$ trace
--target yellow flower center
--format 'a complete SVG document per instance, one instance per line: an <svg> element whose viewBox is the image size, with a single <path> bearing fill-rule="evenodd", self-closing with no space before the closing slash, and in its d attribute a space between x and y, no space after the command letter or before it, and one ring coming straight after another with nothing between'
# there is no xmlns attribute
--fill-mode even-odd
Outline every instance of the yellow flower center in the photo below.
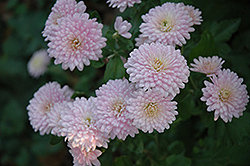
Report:
<svg viewBox="0 0 250 166"><path fill-rule="evenodd" d="M79 40L75 38L75 40L74 38L71 42L71 46L73 49L77 49L81 44Z"/></svg>
<svg viewBox="0 0 250 166"><path fill-rule="evenodd" d="M49 103L51 102L47 103L45 106L45 110L44 108L45 112L46 112L50 111L53 106L53 103Z"/></svg>
<svg viewBox="0 0 250 166"><path fill-rule="evenodd" d="M91 122L91 119L90 118L86 118L85 120L85 124L89 127Z"/></svg>
<svg viewBox="0 0 250 166"><path fill-rule="evenodd" d="M163 65L162 61L157 58L153 61L152 65L154 69L158 72L162 70L165 70L163 69Z"/></svg>
<svg viewBox="0 0 250 166"><path fill-rule="evenodd" d="M222 88L220 91L219 98L221 101L225 101L229 99L231 94L230 90Z"/></svg>
<svg viewBox="0 0 250 166"><path fill-rule="evenodd" d="M157 106L156 103L151 102L147 104L144 108L144 110L147 116L150 117L154 117L157 113L159 111Z"/></svg>
<svg viewBox="0 0 250 166"><path fill-rule="evenodd" d="M213 71L214 69L214 65L209 62L205 62L204 64L204 68L209 71Z"/></svg>
<svg viewBox="0 0 250 166"><path fill-rule="evenodd" d="M125 106L123 102L122 101L118 101L113 105L112 110L115 114L118 118L122 113L125 108Z"/></svg>
<svg viewBox="0 0 250 166"><path fill-rule="evenodd" d="M170 32L171 31L173 27L172 22L166 19L164 20L160 23L160 30L164 32Z"/></svg>

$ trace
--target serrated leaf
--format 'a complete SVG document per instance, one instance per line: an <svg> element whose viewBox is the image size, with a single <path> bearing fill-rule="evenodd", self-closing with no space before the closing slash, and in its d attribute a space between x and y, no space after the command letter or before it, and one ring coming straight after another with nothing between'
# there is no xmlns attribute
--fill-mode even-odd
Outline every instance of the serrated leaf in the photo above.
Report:
<svg viewBox="0 0 250 166"><path fill-rule="evenodd" d="M101 23L102 21L101 17L97 11L96 10L90 13L90 18L96 18L97 20L97 22Z"/></svg>
<svg viewBox="0 0 250 166"><path fill-rule="evenodd" d="M123 65L123 63L120 57L120 56L115 55L113 58L111 58L106 66L106 67L103 80L105 84L110 79L120 79L124 77L125 75L125 69Z"/></svg>
<svg viewBox="0 0 250 166"><path fill-rule="evenodd" d="M220 22L219 23L215 22L211 24L210 31L214 37L214 41L217 42L227 42L238 29L239 25L240 25L241 19L231 19L229 20L224 20Z"/></svg>
<svg viewBox="0 0 250 166"><path fill-rule="evenodd" d="M201 38L199 42L195 48L190 52L189 59L190 63L194 58L197 58L199 56L204 56L218 54L218 50L215 44L212 34L208 31L207 30L202 33Z"/></svg>

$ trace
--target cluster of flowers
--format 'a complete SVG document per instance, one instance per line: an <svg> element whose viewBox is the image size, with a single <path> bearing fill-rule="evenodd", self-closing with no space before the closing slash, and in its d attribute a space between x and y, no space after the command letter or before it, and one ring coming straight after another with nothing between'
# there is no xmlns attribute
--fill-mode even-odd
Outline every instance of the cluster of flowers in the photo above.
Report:
<svg viewBox="0 0 250 166"><path fill-rule="evenodd" d="M210 82L205 79L204 83L206 87L202 89L203 95L201 98L202 101L205 101L207 106L208 106L207 111L214 111L214 118L215 122L220 116L224 122L231 122L233 117L239 118L239 116L242 116L248 102L249 97L247 94L246 84L242 84L243 80L242 78L238 78L237 74L233 72L229 69L225 69L221 70L222 65L225 61L217 56L212 57L198 57L198 60L194 58L194 63L191 63L192 68L189 69L196 72L204 73L210 80Z"/></svg>
<svg viewBox="0 0 250 166"><path fill-rule="evenodd" d="M62 88L58 82L50 82L41 87L30 101L27 108L30 122L35 131L39 131L41 135L50 133L59 136L65 137L73 157L75 165L100 165L98 158L102 153L97 147L108 147L109 140L116 138L125 140L128 135L133 137L141 131L152 133L154 129L159 132L164 132L176 118L177 113L177 102L173 101L174 97L184 88L190 74L186 59L181 54L180 50L175 49L176 45L181 46L186 43L186 39L190 39L190 32L194 31L193 25L201 24L201 12L193 7L182 3L171 3L167 2L160 6L150 9L148 13L142 16L144 22L139 26L141 34L135 39L137 48L132 51L124 66L129 76L129 81L125 79L110 80L95 91L97 97L70 99L74 92L66 85ZM102 24L93 19L89 19L89 14L85 12L86 6L81 0L78 4L75 0L57 0L47 20L43 35L48 42L48 56L55 58L54 64L62 64L62 68L72 70L76 67L81 71L85 65L90 65L90 60L99 60L102 56L102 48L106 46L106 38L102 37ZM245 85L241 85L242 80L227 70L223 70L210 77L216 87L205 81L206 88L202 89L204 94L203 101L207 101L208 111L216 110L215 117L221 116L223 120L233 116L238 117L243 111L248 100L242 99L247 96ZM117 17L113 28L117 31L114 35L119 35L128 39L132 37L128 31L133 26L121 17ZM111 7L119 7L121 12L141 0L107 0ZM217 90L220 85L218 99L224 103L230 103L225 106L214 102L214 95L212 89ZM194 71L198 71L207 69L195 60ZM204 66L211 71L216 61L220 66L223 62L215 60ZM238 111L227 112L236 106ZM227 77L231 82L227 84L224 81ZM230 89L232 82L236 85ZM239 96L243 91L245 96Z"/></svg>

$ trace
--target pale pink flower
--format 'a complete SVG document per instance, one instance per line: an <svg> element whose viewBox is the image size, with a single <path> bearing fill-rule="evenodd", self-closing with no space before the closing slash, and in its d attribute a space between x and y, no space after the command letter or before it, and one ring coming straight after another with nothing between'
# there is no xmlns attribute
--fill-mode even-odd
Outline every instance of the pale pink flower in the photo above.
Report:
<svg viewBox="0 0 250 166"><path fill-rule="evenodd" d="M194 68L190 68L191 72L192 71L203 73L207 75L208 76L212 74L216 74L217 72L221 70L222 66L222 65L225 61L218 57L219 56L207 57L203 57L199 56L198 59L199 60L195 59L194 60L194 65L193 63L189 64Z"/></svg>
<svg viewBox="0 0 250 166"><path fill-rule="evenodd" d="M97 122L97 126L99 127L101 131L108 133L110 138L113 139L117 136L118 140L119 139L125 140L128 135L129 135L133 137L138 133L138 130L132 125L132 121L128 118L128 112L126 108L127 104L127 100L131 97L131 92L134 91L134 86L127 81L129 80L123 79L125 80L117 79L115 80L110 80L105 84L100 87L99 90L96 90L96 96L97 94L96 103L98 109L97 112L98 119Z"/></svg>
<svg viewBox="0 0 250 166"><path fill-rule="evenodd" d="M163 133L165 129L170 129L170 123L171 125L174 120L176 120L175 115L179 114L178 113L175 109L176 109L177 102L173 101L171 101L172 97L173 96L166 96L160 92L154 89L150 89L146 91L139 89L133 93L133 98L128 99L128 104L127 109L129 112L130 117L133 121L133 125L140 129L144 132L147 132L152 133L154 129L161 133L162 131Z"/></svg>
<svg viewBox="0 0 250 166"><path fill-rule="evenodd" d="M49 37L50 42L48 44L49 48L48 50L49 56L55 58L54 64L58 64L62 63L62 68L66 70L68 67L72 71L76 66L81 72L85 65L90 65L90 60L98 61L102 56L102 48L106 46L106 38L102 37L102 30L103 24L96 22L96 19L89 19L89 15L87 13L79 14L77 13L72 16L64 17L58 20L58 26L54 28L54 30Z"/></svg>
<svg viewBox="0 0 250 166"><path fill-rule="evenodd" d="M47 20L45 24L45 28L43 32L42 31L43 37L47 37L45 39L46 42L48 39L48 35L49 37L54 28L58 26L58 20L62 18L71 15L72 17L75 13L79 13L80 14L85 12L86 8L86 7L83 1L81 1L78 3L74 0L57 0L53 7L52 8Z"/></svg>
<svg viewBox="0 0 250 166"><path fill-rule="evenodd" d="M88 152L96 149L96 146L101 147L105 147L106 149L108 145L107 142L109 141L105 134L99 130L96 126L96 122L97 118L95 112L96 112L96 108L93 102L93 97L89 98L88 101L85 97L79 98L77 97L73 103L69 102L68 104L69 110L67 111L62 111L61 116L60 125L64 127L61 129L63 137L64 136L66 136L66 140L73 142L71 144L73 148L77 147Z"/></svg>
<svg viewBox="0 0 250 166"><path fill-rule="evenodd" d="M68 142L68 146L70 149L69 151L73 157L73 160L74 166L92 166L92 164L96 166L100 166L101 165L98 159L97 158L103 153L99 150L95 149L88 152L84 149L83 151L81 148L82 147L76 147L72 146L72 142Z"/></svg>
<svg viewBox="0 0 250 166"><path fill-rule="evenodd" d="M55 103L61 103L65 101L70 101L73 93L73 92L66 84L62 89L59 83L55 82L50 82L48 83L47 83L41 87L40 87L38 91L34 93L34 97L29 101L29 105L27 107L29 118L30 123L35 131L39 131L41 135L47 134L51 131L52 127L49 125L48 120L48 112L50 112Z"/></svg>
<svg viewBox="0 0 250 166"><path fill-rule="evenodd" d="M202 19L201 14L202 12L198 9L194 9L196 8L190 5L186 5L183 3L178 3L178 5L181 5L179 6L186 8L184 9L188 11L190 16L192 19L190 22L191 27L193 25L200 25L203 20Z"/></svg>
<svg viewBox="0 0 250 166"><path fill-rule="evenodd" d="M114 28L117 32L117 33L123 37L128 39L132 37L132 34L128 32L131 29L132 25L125 20L123 22L123 18L120 16L118 16L118 18L117 16L114 24Z"/></svg>
<svg viewBox="0 0 250 166"><path fill-rule="evenodd" d="M246 108L246 106L249 100L248 101L249 96L246 94L248 93L246 89L247 88L245 84L242 84L243 80L242 78L238 78L237 74L233 72L232 72L228 69L222 69L224 70L217 72L218 76L214 75L210 78L212 82L205 81L204 83L206 87L202 89L203 95L201 98L202 101L205 101L207 106L208 106L207 111L212 112L210 111L214 111L214 118L215 122L220 116L227 124L228 120L230 123L233 117L234 117L238 118L243 115L243 112Z"/></svg>
<svg viewBox="0 0 250 166"><path fill-rule="evenodd" d="M152 42L147 38L149 37L143 37L143 36L141 33L138 38L135 38L136 44L135 42L135 46L137 46L137 47L145 43L149 43L148 44Z"/></svg>
<svg viewBox="0 0 250 166"><path fill-rule="evenodd" d="M128 70L126 70L129 75L129 80L134 83L136 83L136 88L142 88L145 90L152 88L155 88L165 93L168 92L173 96L174 96L180 92L179 88L184 88L186 83L188 82L188 78L190 73L185 58L181 55L180 50L175 50L174 46L166 46L162 44L158 43L153 43L149 44L145 44L141 45L138 49L135 49L131 52L127 62L124 66Z"/></svg>
<svg viewBox="0 0 250 166"><path fill-rule="evenodd" d="M28 71L31 76L35 78L37 78L44 74L47 70L49 63L50 65L50 60L51 60L49 56L48 55L47 50L43 49L42 49L40 50L39 50L35 52L34 52L27 65Z"/></svg>
<svg viewBox="0 0 250 166"><path fill-rule="evenodd" d="M118 8L120 12L124 12L127 7L133 7L136 2L137 4L141 3L141 0L107 0L106 4L107 3L111 3L109 5L109 7L116 8Z"/></svg>
<svg viewBox="0 0 250 166"><path fill-rule="evenodd" d="M193 32L195 29L191 26L190 21L191 23L192 19L189 14L189 12L184 8L186 7L173 3L169 2L165 3L161 6L157 6L154 8L150 9L148 13L144 15L142 15L142 18L144 22L139 26L141 34L139 37L140 38L139 41L144 40L147 38L146 41L149 42L159 42L165 45L173 45L173 46L177 45L182 46L182 44L186 44L186 39L190 39L190 35L189 32ZM137 46L139 46L139 43L136 43Z"/></svg>
<svg viewBox="0 0 250 166"><path fill-rule="evenodd" d="M49 125L49 126L51 129L51 134L61 137L62 135L61 131L63 127L60 123L61 117L62 112L64 111L68 111L69 109L68 102L73 102L71 101L62 101L64 102L59 102L54 104L54 105L51 109L47 114L48 118L47 121Z"/></svg>

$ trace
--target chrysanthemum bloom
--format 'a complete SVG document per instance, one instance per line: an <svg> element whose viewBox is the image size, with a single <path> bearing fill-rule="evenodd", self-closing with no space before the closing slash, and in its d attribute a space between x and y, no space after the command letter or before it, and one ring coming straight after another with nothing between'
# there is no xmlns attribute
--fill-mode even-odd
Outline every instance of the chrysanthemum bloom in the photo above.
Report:
<svg viewBox="0 0 250 166"><path fill-rule="evenodd" d="M178 5L181 5L179 6L186 8L184 9L188 11L190 16L192 19L190 22L190 26L195 25L200 25L203 20L202 19L201 14L202 12L198 9L194 9L196 8L190 5L186 5L183 3L178 3Z"/></svg>
<svg viewBox="0 0 250 166"><path fill-rule="evenodd" d="M49 117L48 116L48 112L50 112L55 103L61 103L65 101L70 101L73 93L73 92L66 84L62 89L59 83L55 82L50 82L48 83L47 83L41 87L40 87L38 91L34 93L34 97L29 101L29 105L27 107L30 123L35 131L39 131L41 135L48 134L51 130L52 128L47 121Z"/></svg>
<svg viewBox="0 0 250 166"><path fill-rule="evenodd" d="M161 133L162 131L163 133L165 129L169 129L169 124L170 124L176 119L174 115L178 115L178 112L174 109L176 109L177 102L173 101L171 101L172 97L170 96L166 96L160 92L155 89L150 89L146 91L140 89L136 91L135 91L133 95L134 97L129 99L127 109L129 112L130 117L133 121L133 125L140 129L144 132L147 132L152 133L154 129Z"/></svg>
<svg viewBox="0 0 250 166"><path fill-rule="evenodd" d="M96 166L100 166L101 165L98 159L97 159L102 153L101 151L96 149L92 151L87 152L85 149L83 151L81 148L77 147L73 147L71 143L72 142L68 142L68 147L71 148L69 151L73 157L73 160L74 166L92 166L92 164Z"/></svg>
<svg viewBox="0 0 250 166"><path fill-rule="evenodd" d="M61 119L59 123L64 127L61 129L63 137L64 136L66 136L66 139L72 142L72 144L71 142L73 148L78 147L82 150L86 150L87 152L95 150L96 146L101 147L105 147L106 149L108 145L107 142L109 141L105 134L99 130L96 126L96 116L95 114L96 108L93 102L93 98L92 97L88 99L88 100L83 97L81 98L76 98L74 102L69 102L68 104L69 110L61 113Z"/></svg>
<svg viewBox="0 0 250 166"><path fill-rule="evenodd" d="M132 121L128 118L128 112L126 108L127 104L127 100L131 97L131 92L134 91L134 86L127 81L129 80L125 80L117 79L115 80L110 80L105 84L100 87L99 90L96 90L96 96L97 94L96 103L98 109L97 112L98 119L97 122L98 129L99 127L101 131L108 133L110 138L113 139L117 136L118 140L119 139L125 140L128 135L132 136L133 138L138 132L138 131L136 127L132 125Z"/></svg>
<svg viewBox="0 0 250 166"><path fill-rule="evenodd" d="M109 5L109 7L116 8L116 7L120 9L119 10L120 12L124 12L127 7L133 7L136 2L137 4L141 3L141 0L107 0L107 3L111 3Z"/></svg>
<svg viewBox="0 0 250 166"><path fill-rule="evenodd" d="M61 131L62 133L61 129L64 127L60 124L61 116L61 115L63 111L67 111L70 110L68 104L68 102L73 102L71 101L62 101L64 102L59 102L54 104L54 105L51 109L47 114L48 118L47 121L49 125L50 128L51 126L51 134L61 137L59 136L62 136Z"/></svg>
<svg viewBox="0 0 250 166"><path fill-rule="evenodd" d="M203 57L199 56L198 59L199 60L195 59L194 60L194 65L193 63L189 64L194 68L190 68L191 72L192 71L203 73L207 75L208 76L212 74L216 74L217 72L221 70L222 66L222 65L225 61L218 57L219 56L207 57Z"/></svg>
<svg viewBox="0 0 250 166"><path fill-rule="evenodd" d="M179 88L184 88L186 83L188 82L188 78L190 73L185 58L181 55L180 50L175 50L174 46L166 46L162 44L158 43L152 43L150 44L145 44L141 45L138 49L135 49L131 52L127 62L124 66L128 70L126 70L129 75L129 79L131 82L136 83L136 88L142 88L146 90L150 88L155 88L165 93L169 92L173 97L180 92Z"/></svg>
<svg viewBox="0 0 250 166"><path fill-rule="evenodd" d="M132 25L125 20L124 22L121 16L118 16L118 18L117 16L114 24L114 28L117 32L115 34L117 33L123 37L128 39L132 37L132 34L128 32L131 29Z"/></svg>
<svg viewBox="0 0 250 166"><path fill-rule="evenodd" d="M228 69L222 69L224 70L218 72L218 76L214 75L210 78L212 82L205 81L204 83L206 87L202 89L203 95L201 98L202 101L205 101L207 106L208 106L207 111L212 112L210 111L215 111L214 114L214 118L215 122L220 116L227 124L228 120L230 123L233 117L234 117L238 118L243 115L243 112L246 108L246 106L249 100L248 101L249 96L247 94L246 85L242 84L243 80L242 78L238 78L237 74L233 72L232 72Z"/></svg>
<svg viewBox="0 0 250 166"><path fill-rule="evenodd" d="M140 31L141 33L140 38L149 38L146 40L148 43L153 42L159 42L165 45L173 45L173 46L177 45L182 46L182 44L186 44L186 39L190 39L190 35L189 32L193 32L194 30L190 23L193 19L190 16L188 10L185 9L185 7L174 3L167 2L160 6L150 9L148 13L144 15L142 15L142 18L144 22L140 25ZM139 46L139 43L136 43L136 46Z"/></svg>
<svg viewBox="0 0 250 166"><path fill-rule="evenodd" d="M95 61L99 60L102 56L102 48L106 46L106 38L102 37L102 30L103 24L96 22L96 19L89 19L89 15L87 13L79 14L77 13L72 16L63 17L57 21L59 26L55 27L50 36L48 40L52 41L48 43L49 48L48 50L49 56L55 58L54 64L58 64L62 63L62 68L66 70L68 67L72 71L76 66L81 72L85 65L90 65L90 60L95 60Z"/></svg>
<svg viewBox="0 0 250 166"><path fill-rule="evenodd" d="M45 28L43 32L42 31L43 37L47 37L45 39L46 42L48 39L48 38L53 30L53 28L58 26L58 19L71 15L72 17L75 13L79 13L80 14L85 12L86 8L86 7L83 1L81 1L78 3L74 0L57 0L53 7L52 6L51 12L45 24Z"/></svg>
<svg viewBox="0 0 250 166"><path fill-rule="evenodd" d="M40 50L39 50L35 52L34 52L27 65L28 71L31 76L35 78L37 78L39 77L46 72L47 68L50 63L50 57L48 55L47 51L44 49Z"/></svg>

